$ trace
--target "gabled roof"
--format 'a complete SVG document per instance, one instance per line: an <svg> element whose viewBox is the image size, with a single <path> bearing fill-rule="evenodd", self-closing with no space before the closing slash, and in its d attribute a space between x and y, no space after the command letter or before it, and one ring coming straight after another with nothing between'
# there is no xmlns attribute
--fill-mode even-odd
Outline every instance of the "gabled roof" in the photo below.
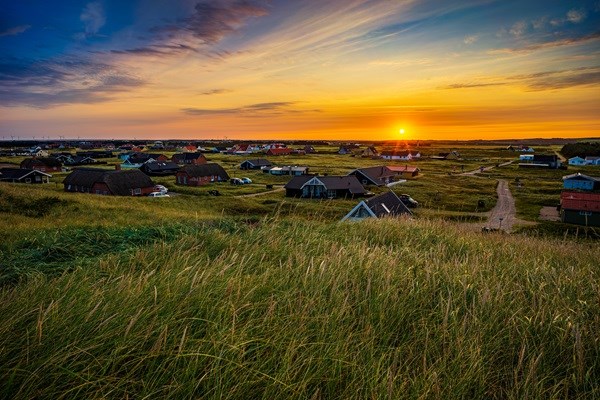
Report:
<svg viewBox="0 0 600 400"><path fill-rule="evenodd" d="M203 153L199 152L190 152L186 153L180 153L176 154L171 158L176 158L183 161L183 160L187 160L187 161L191 160L195 160L199 158L203 158L205 157Z"/></svg>
<svg viewBox="0 0 600 400"><path fill-rule="evenodd" d="M567 175L562 177L563 182L564 181L569 180L587 180L591 181L600 182L600 177L593 177L579 173L574 173L576 174Z"/></svg>
<svg viewBox="0 0 600 400"><path fill-rule="evenodd" d="M393 156L406 157L411 156L413 155L411 151L384 151L380 153L383 156Z"/></svg>
<svg viewBox="0 0 600 400"><path fill-rule="evenodd" d="M131 194L131 190L139 188L146 188L155 185L149 177L139 170L106 170L94 168L77 168L66 177L63 181L64 184L81 186L90 188L96 183L105 183L108 187L112 194L126 196Z"/></svg>
<svg viewBox="0 0 600 400"><path fill-rule="evenodd" d="M0 168L0 181L5 180L19 180L24 178L28 175L34 173L44 175L48 177L52 177L52 175L36 170L31 169L11 168Z"/></svg>
<svg viewBox="0 0 600 400"><path fill-rule="evenodd" d="M184 172L191 177L219 176L223 179L229 179L229 176L222 166L216 163L206 163L208 164L196 165L188 165L182 168L180 171Z"/></svg>
<svg viewBox="0 0 600 400"><path fill-rule="evenodd" d="M353 171L347 175L353 175L357 173L363 176L369 180L372 184L377 185L381 185L384 183L382 179L398 175L393 172L386 166L376 166L374 167L360 168Z"/></svg>
<svg viewBox="0 0 600 400"><path fill-rule="evenodd" d="M372 217L376 218L397 216L402 214L411 215L413 214L393 191L390 191L360 202L342 219L343 220L355 218L356 213L362 208Z"/></svg>
<svg viewBox="0 0 600 400"><path fill-rule="evenodd" d="M365 189L354 175L346 176L319 176L305 175L303 176L294 176L285 186L286 189L298 190L302 190L303 187L310 182L312 184L321 184L325 186L327 190L347 190L353 194L365 194Z"/></svg>
<svg viewBox="0 0 600 400"><path fill-rule="evenodd" d="M271 148L266 152L269 154L277 155L278 154L287 154L291 153L291 149L289 148Z"/></svg>
<svg viewBox="0 0 600 400"><path fill-rule="evenodd" d="M266 159L249 159L242 162L242 164L247 163L249 163L255 166L268 166L272 165L271 162Z"/></svg>

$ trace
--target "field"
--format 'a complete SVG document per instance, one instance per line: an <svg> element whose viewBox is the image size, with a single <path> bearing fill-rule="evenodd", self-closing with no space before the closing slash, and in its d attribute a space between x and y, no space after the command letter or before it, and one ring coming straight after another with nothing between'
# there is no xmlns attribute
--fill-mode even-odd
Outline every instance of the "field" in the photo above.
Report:
<svg viewBox="0 0 600 400"><path fill-rule="evenodd" d="M338 221L356 204L356 200L313 201L285 198L282 191L269 192L265 185L282 185L290 179L236 169L243 157L210 154L208 159L223 164L231 176L252 178L254 184L241 186L218 184L198 189L176 186L172 177L155 179L177 194L169 198L116 198L63 192L60 184L37 186L0 184L0 211L3 235L0 251L0 398L198 398L255 399L544 398L598 398L600 394L600 269L600 248L592 235L571 235L575 228L558 223L538 224L539 207L557 203L564 171L521 170L513 164L470 177L459 173L516 159L518 155L495 146L465 146L456 148L434 147L426 152L461 151L463 161L418 160L421 176L396 187L397 193L408 193L421 203L413 219L386 219L343 224ZM482 224L494 203L497 178L510 181L520 219L530 222L512 234L483 234L472 225ZM271 159L279 165L308 165L312 172L337 174L382 161L332 154L333 148L319 148L321 154ZM217 188L222 196L209 196L208 190ZM52 179L60 183L62 173Z"/></svg>

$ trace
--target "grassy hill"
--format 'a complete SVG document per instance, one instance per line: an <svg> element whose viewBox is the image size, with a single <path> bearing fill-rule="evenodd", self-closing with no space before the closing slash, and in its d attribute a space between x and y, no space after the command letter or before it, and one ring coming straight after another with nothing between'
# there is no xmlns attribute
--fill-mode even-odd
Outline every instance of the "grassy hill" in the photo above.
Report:
<svg viewBox="0 0 600 400"><path fill-rule="evenodd" d="M2 245L3 257L15 268L0 290L0 398L166 398L289 399L510 398L592 398L600 396L600 334L599 269L600 249L587 243L466 232L450 222L419 220L383 220L344 224L320 218L299 218L283 210L253 221L225 218L204 218L174 222L158 219L154 224L133 226L105 223L86 234L78 224L60 229L31 232Z"/></svg>

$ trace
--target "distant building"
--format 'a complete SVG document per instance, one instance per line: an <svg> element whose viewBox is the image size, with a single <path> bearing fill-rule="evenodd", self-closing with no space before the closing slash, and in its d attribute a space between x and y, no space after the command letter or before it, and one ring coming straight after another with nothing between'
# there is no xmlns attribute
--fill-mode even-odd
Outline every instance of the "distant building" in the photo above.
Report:
<svg viewBox="0 0 600 400"><path fill-rule="evenodd" d="M557 155L533 155L533 158L527 158L527 162L520 162L519 165L520 168L543 168L556 169L561 167L561 162Z"/></svg>
<svg viewBox="0 0 600 400"><path fill-rule="evenodd" d="M577 156L569 159L568 162L569 165L575 165L577 166L586 165L586 161L584 158Z"/></svg>
<svg viewBox="0 0 600 400"><path fill-rule="evenodd" d="M270 175L293 175L291 176L307 175L309 171L309 167L303 166L284 166L282 167L278 167L266 168L262 171L272 174Z"/></svg>
<svg viewBox="0 0 600 400"><path fill-rule="evenodd" d="M22 161L19 168L28 169L32 169L44 172L61 172L62 168L62 163L58 160L54 158L50 157L43 157L39 158L29 158Z"/></svg>
<svg viewBox="0 0 600 400"><path fill-rule="evenodd" d="M567 176L563 176L563 188L569 190L580 190L587 191L600 190L600 178L596 177L593 177L579 173L575 173Z"/></svg>
<svg viewBox="0 0 600 400"><path fill-rule="evenodd" d="M180 185L193 186L199 186L217 182L224 182L229 180L229 176L220 164L212 163L206 163L208 164L196 165L187 165L179 170L176 175L176 183Z"/></svg>
<svg viewBox="0 0 600 400"><path fill-rule="evenodd" d="M347 214L342 219L342 221L349 220L361 220L367 218L373 218L394 217L402 215L411 216L412 212L407 207L393 191L390 191L374 197L364 200L359 203Z"/></svg>
<svg viewBox="0 0 600 400"><path fill-rule="evenodd" d="M250 159L243 161L240 166L240 169L245 170L259 170L267 167L271 167L272 165L270 161L266 159Z"/></svg>
<svg viewBox="0 0 600 400"><path fill-rule="evenodd" d="M415 167L411 167L407 166L403 167L377 166L373 166L375 167L360 168L351 171L348 175L356 176L363 185L371 185L382 186L399 180L404 177L404 174L408 175L412 177L418 174L419 169Z"/></svg>
<svg viewBox="0 0 600 400"><path fill-rule="evenodd" d="M208 162L206 158L203 153L197 152L188 152L182 153L174 154L171 159L174 162L178 164L193 165L198 165L205 164Z"/></svg>
<svg viewBox="0 0 600 400"><path fill-rule="evenodd" d="M154 191L154 183L149 177L139 170L108 170L92 168L78 168L72 171L63 181L64 190L68 192L78 192L104 195L127 196L144 196Z"/></svg>
<svg viewBox="0 0 600 400"><path fill-rule="evenodd" d="M274 156L289 155L292 153L292 149L288 148L271 148L267 150L265 154L268 156Z"/></svg>
<svg viewBox="0 0 600 400"><path fill-rule="evenodd" d="M358 196L362 196L366 193L364 188L355 176L315 176L306 175L302 176L294 176L285 186L287 197L316 198L352 198Z"/></svg>
<svg viewBox="0 0 600 400"><path fill-rule="evenodd" d="M13 168L0 168L0 181L4 182L21 183L34 184L45 183L49 183L52 175L42 172L38 170L29 169Z"/></svg>
<svg viewBox="0 0 600 400"><path fill-rule="evenodd" d="M566 223L588 226L600 226L600 193L589 192L563 191L561 194L561 220Z"/></svg>

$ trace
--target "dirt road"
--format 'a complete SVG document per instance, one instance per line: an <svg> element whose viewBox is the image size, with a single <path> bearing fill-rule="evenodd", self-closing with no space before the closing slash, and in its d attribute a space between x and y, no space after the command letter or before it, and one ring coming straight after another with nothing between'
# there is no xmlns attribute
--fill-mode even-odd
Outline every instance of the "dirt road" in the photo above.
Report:
<svg viewBox="0 0 600 400"><path fill-rule="evenodd" d="M254 197L263 195L271 193L280 192L285 190L285 188L284 187L281 187L277 188L273 189L275 190L270 190L268 191L250 194L241 195L233 196L236 197L240 198L247 197Z"/></svg>
<svg viewBox="0 0 600 400"><path fill-rule="evenodd" d="M493 229L499 229L510 232L516 220L516 213L515 202L509 188L507 180L499 180L497 190L498 199L496 205L491 211L487 222L486 227Z"/></svg>
<svg viewBox="0 0 600 400"><path fill-rule="evenodd" d="M470 176L468 175L474 176L479 173L486 171L488 171L496 167L496 165L490 165L492 166L483 167L483 171L479 168L475 170L470 171L459 174L459 175L466 176ZM515 161L508 161L497 165L497 167L501 167L512 164Z"/></svg>

